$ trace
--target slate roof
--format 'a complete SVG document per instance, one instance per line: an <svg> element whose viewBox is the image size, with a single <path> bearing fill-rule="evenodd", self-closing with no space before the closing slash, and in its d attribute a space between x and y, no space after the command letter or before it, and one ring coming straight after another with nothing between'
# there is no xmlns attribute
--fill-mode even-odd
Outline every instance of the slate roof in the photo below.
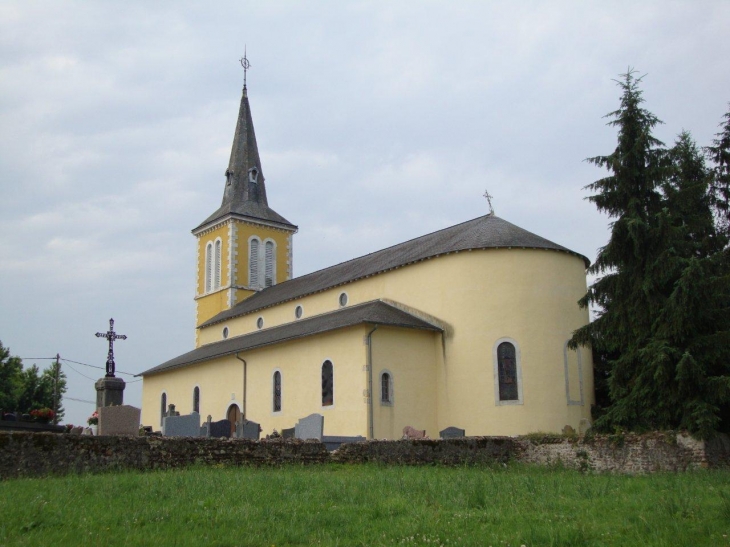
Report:
<svg viewBox="0 0 730 547"><path fill-rule="evenodd" d="M383 325L437 331L443 330L434 325L382 301L378 300L343 308L309 318L235 337L205 345L168 361L139 374L136 376L147 376L199 362L265 346L284 342L360 324Z"/></svg>
<svg viewBox="0 0 730 547"><path fill-rule="evenodd" d="M568 253L581 258L588 268L590 262L586 257L525 230L500 218L490 214L345 262L261 290L229 309L222 312L200 325L201 328L278 304L419 261L448 253L473 249L512 248L544 249Z"/></svg>
<svg viewBox="0 0 730 547"><path fill-rule="evenodd" d="M263 220L280 225L286 229L297 230L296 226L268 207L265 182L260 160L247 91L244 86L228 167L225 173L226 179L223 198L220 208L194 229L193 233L229 215L240 216L256 220ZM256 172L255 181L251 181L249 174L253 168Z"/></svg>

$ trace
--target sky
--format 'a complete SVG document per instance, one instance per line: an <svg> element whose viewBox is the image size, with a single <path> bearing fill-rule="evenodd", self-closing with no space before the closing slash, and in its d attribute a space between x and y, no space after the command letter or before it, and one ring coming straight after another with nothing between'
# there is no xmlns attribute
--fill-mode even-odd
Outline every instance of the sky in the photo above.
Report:
<svg viewBox="0 0 730 547"><path fill-rule="evenodd" d="M593 259L608 239L610 219L596 211L583 187L606 174L583 160L613 152L617 132L603 116L619 107L620 90L614 81L631 66L641 75L646 107L664 121L655 134L669 146L682 129L690 130L700 146L710 144L730 101L730 1L500 2L476 1L146 2L43 2L27 0L0 2L0 341L29 366L48 367L50 357L60 354L68 382L65 423L83 424L94 409L94 381L102 376L106 358L107 342L94 336L114 317L116 331L129 337L115 344L116 366L127 383L124 403L141 406L141 380L132 376L194 348L195 237L189 232L220 206L244 76L239 61L246 47L249 62L248 89L270 207L300 228L294 239L294 275L299 276L488 213L484 192L488 189L497 216Z"/></svg>

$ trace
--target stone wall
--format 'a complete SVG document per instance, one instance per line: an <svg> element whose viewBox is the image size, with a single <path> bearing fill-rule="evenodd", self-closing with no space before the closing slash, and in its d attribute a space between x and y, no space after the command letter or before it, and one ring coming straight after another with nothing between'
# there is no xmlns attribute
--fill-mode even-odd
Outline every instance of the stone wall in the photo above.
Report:
<svg viewBox="0 0 730 547"><path fill-rule="evenodd" d="M458 439L430 440L426 439L410 440L373 441L344 444L330 457L333 461L345 463L358 463L373 462L385 464L427 465L434 464L455 465L504 463L514 458L519 451L519 443L512 437L467 437Z"/></svg>
<svg viewBox="0 0 730 547"><path fill-rule="evenodd" d="M672 432L656 432L641 435L631 434L605 435L570 438L548 435L538 437L528 436L519 438L520 453L515 458L527 463L545 465L560 465L579 470L633 474L648 473L659 471L678 471L709 466L704 442L683 434L676 434Z"/></svg>
<svg viewBox="0 0 730 547"><path fill-rule="evenodd" d="M551 435L516 437L469 437L460 439L432 440L374 441L341 445L339 450L329 454L321 442L284 439L256 441L236 439L164 437L84 436L62 434L17 432L0 432L0 479L130 469L139 470L177 468L195 464L251 465L316 464L331 462L355 464L368 462L415 465L481 465L517 461L542 465L557 465L586 471L628 473L634 474L661 471L683 471L689 469L730 465L730 439L725 435L706 443L685 435L667 432L636 435L632 434L568 438Z"/></svg>
<svg viewBox="0 0 730 547"><path fill-rule="evenodd" d="M141 437L121 436L81 436L62 434L43 433L1 432L0 437L0 478L94 472L128 469L144 470L182 467L194 464L222 464L226 465L294 463L298 464L323 463L330 459L324 445L316 441L273 441L260 442L242 439Z"/></svg>

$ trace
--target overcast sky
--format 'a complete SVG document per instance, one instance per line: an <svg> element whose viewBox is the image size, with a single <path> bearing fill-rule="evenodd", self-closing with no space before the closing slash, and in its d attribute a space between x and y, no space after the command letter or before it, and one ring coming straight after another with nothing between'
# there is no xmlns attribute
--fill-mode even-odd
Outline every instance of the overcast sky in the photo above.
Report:
<svg viewBox="0 0 730 547"><path fill-rule="evenodd" d="M617 108L620 91L612 80L632 65L642 74L647 108L664 120L656 135L669 145L683 128L690 130L700 145L710 144L730 100L730 1L648 2L198 2L23 2L0 3L0 341L29 366L59 352L62 358L104 367L107 347L94 333L106 330L110 316L128 340L116 343L117 370L138 373L194 347L195 238L189 232L220 205L244 75L238 61L247 45L251 65L247 84L271 207L300 228L294 239L294 272L300 275L485 214L488 207L482 195L488 188L498 216L593 259L607 240L608 219L586 201L584 187L604 174L583 159L613 151L616 134L602 116ZM84 423L94 405L68 399L95 400L94 382L103 371L63 361L68 380L66 423ZM141 382L128 384L124 402L141 405Z"/></svg>

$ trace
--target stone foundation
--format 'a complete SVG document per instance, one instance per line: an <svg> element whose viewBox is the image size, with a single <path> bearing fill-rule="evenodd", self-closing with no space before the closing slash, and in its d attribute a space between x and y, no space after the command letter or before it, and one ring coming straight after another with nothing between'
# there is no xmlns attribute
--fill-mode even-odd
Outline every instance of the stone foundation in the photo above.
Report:
<svg viewBox="0 0 730 547"><path fill-rule="evenodd" d="M693 439L687 435L665 432L642 435L630 434L571 438L549 435L518 437L473 437L439 440L370 441L342 445L336 452L328 453L324 444L313 440L279 439L256 441L240 439L110 436L84 436L64 434L0 431L0 479L28 476L61 475L71 473L103 472L113 470L140 470L177 468L192 465L261 465L342 463L355 464L370 462L385 464L426 465L480 465L501 464L511 461L542 465L557 465L585 471L636 474L663 471L682 471L707 467L722 467L730 465L730 437L719 436L707 443Z"/></svg>

